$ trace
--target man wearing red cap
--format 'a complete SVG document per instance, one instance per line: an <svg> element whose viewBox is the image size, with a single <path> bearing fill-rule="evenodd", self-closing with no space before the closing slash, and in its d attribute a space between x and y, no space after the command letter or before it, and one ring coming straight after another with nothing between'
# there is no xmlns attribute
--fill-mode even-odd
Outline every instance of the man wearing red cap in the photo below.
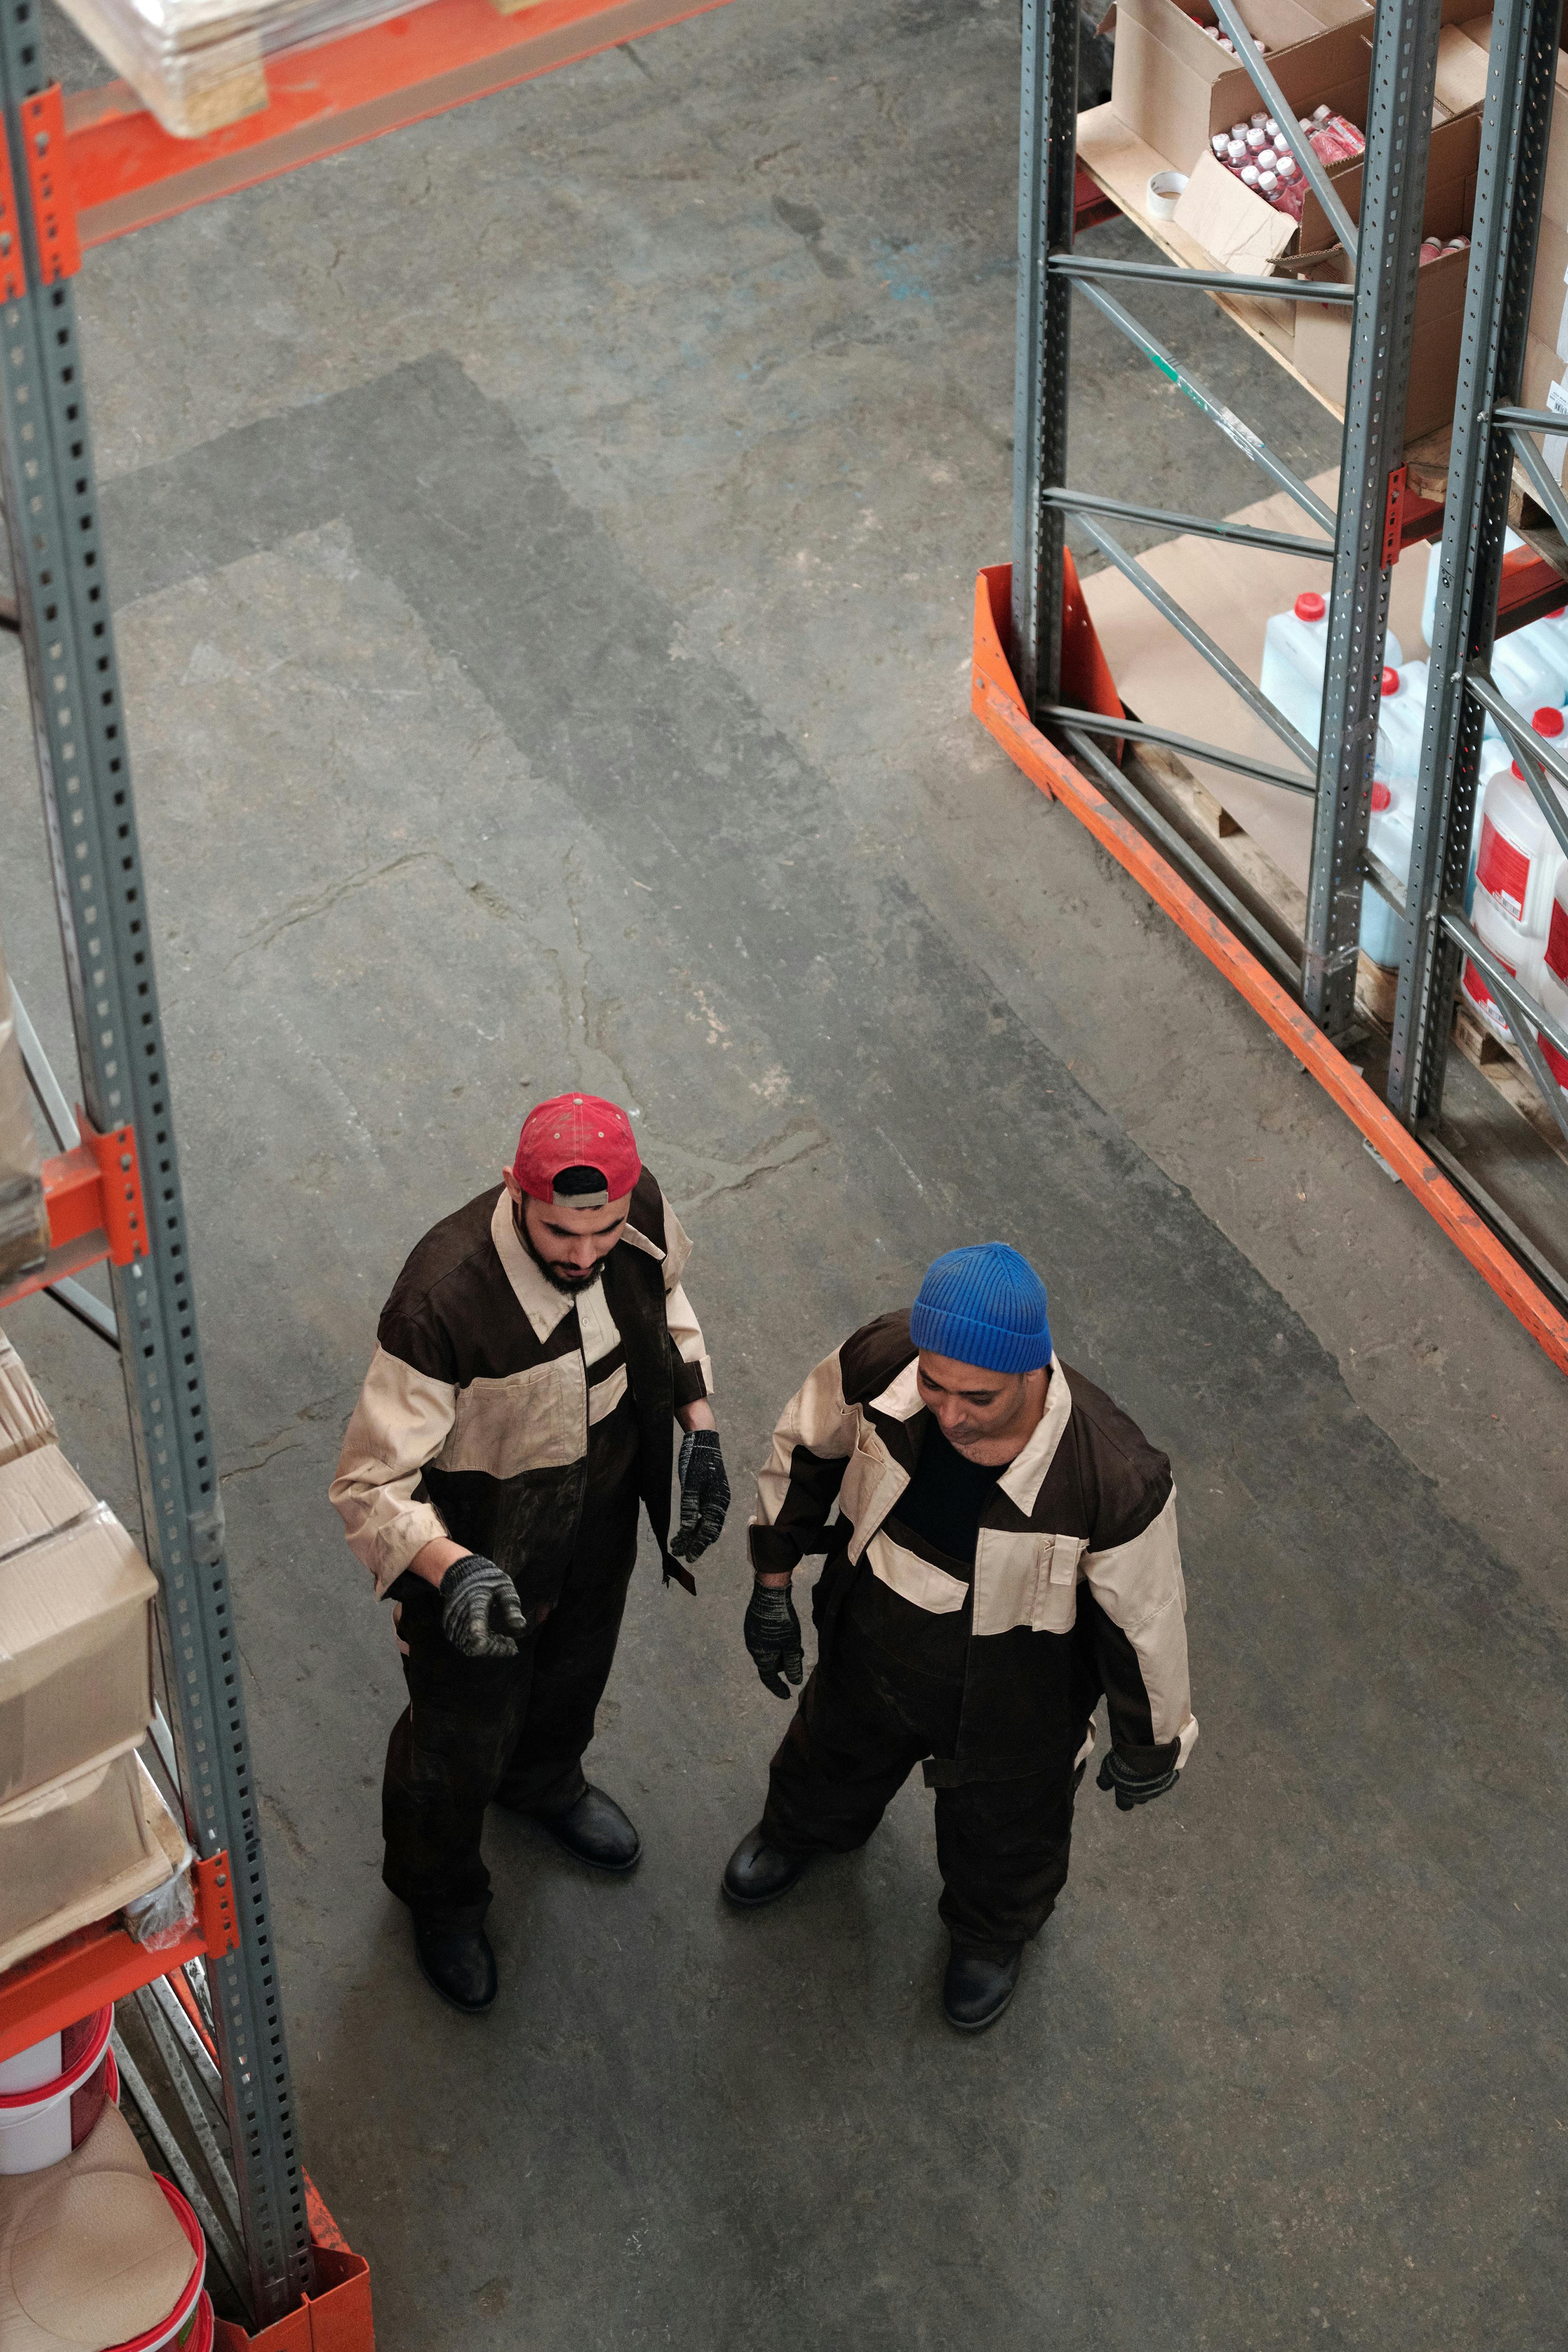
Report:
<svg viewBox="0 0 1568 2352"><path fill-rule="evenodd" d="M380 1318L378 1343L330 1490L356 1555L394 1605L410 1703L390 1737L384 1783L384 1883L413 1912L416 1954L427 1980L458 2009L479 2012L496 1998L496 1963L484 1927L490 1883L479 1852L485 1810L491 1801L537 1819L566 1851L599 1870L626 1872L640 1859L639 1835L619 1805L584 1780L581 1762L612 1663L636 1550L639 1499L646 1506L666 1576L696 1590L689 1566L720 1534L729 1501L702 1334L680 1282L690 1244L638 1154L626 1113L601 1097L565 1094L531 1111L504 1181L437 1224L408 1258ZM668 1541L674 1421L682 1424L680 1532Z"/></svg>

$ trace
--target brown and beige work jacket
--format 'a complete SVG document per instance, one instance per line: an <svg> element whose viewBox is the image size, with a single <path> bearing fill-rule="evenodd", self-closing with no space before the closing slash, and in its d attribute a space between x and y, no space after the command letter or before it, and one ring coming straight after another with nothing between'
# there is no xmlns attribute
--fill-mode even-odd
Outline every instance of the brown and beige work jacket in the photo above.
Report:
<svg viewBox="0 0 1568 2352"><path fill-rule="evenodd" d="M852 1582L868 1572L917 1611L967 1616L963 1701L957 1753L926 1767L933 1785L1061 1768L1068 1771L1087 1750L1084 1730L1103 1691L1115 1748L1143 1773L1184 1764L1199 1732L1190 1704L1184 1595L1171 1465L1101 1390L1054 1357L1043 1417L1022 1452L1007 1465L982 1515L972 1579L966 1582L900 1525L896 1507L914 1471L927 1411L920 1401L908 1310L870 1322L816 1368L778 1421L749 1535L755 1570L792 1570L807 1552L830 1555L812 1603L826 1656Z"/></svg>
<svg viewBox="0 0 1568 2352"><path fill-rule="evenodd" d="M354 1551L384 1598L426 1542L447 1536L508 1570L528 1614L556 1600L584 1511L594 1431L621 1409L637 1416L637 1478L667 1575L695 1590L691 1573L668 1555L675 1410L711 1392L711 1361L681 1280L691 1244L647 1170L634 1191L625 1232L587 1290L568 1296L551 1285L520 1239L504 1186L486 1192L426 1234L405 1265L379 1320L378 1341L329 1492Z"/></svg>

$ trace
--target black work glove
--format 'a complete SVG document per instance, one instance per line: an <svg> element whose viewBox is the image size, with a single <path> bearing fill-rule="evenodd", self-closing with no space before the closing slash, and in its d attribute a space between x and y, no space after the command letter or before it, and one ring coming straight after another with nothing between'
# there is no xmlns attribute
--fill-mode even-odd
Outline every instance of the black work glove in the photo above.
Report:
<svg viewBox="0 0 1568 2352"><path fill-rule="evenodd" d="M731 1491L722 1459L718 1432L700 1429L684 1435L679 1459L680 1487L679 1529L669 1548L672 1556L689 1562L697 1559L721 1533L731 1499Z"/></svg>
<svg viewBox="0 0 1568 2352"><path fill-rule="evenodd" d="M1106 1754L1095 1783L1100 1790L1114 1790L1118 1811L1130 1811L1162 1795L1173 1786L1178 1776L1174 1764L1150 1775L1140 1775L1113 1748Z"/></svg>
<svg viewBox="0 0 1568 2352"><path fill-rule="evenodd" d="M798 1686L803 1680L804 1665L801 1626L788 1586L767 1586L756 1581L745 1615L743 1632L746 1647L756 1666L763 1685L772 1695L787 1701L790 1694L784 1684Z"/></svg>
<svg viewBox="0 0 1568 2352"><path fill-rule="evenodd" d="M445 1573L437 1589L442 1605L442 1631L448 1643L466 1659L494 1659L516 1655L518 1640L527 1630L526 1618L510 1576L486 1557L470 1554L453 1563Z"/></svg>

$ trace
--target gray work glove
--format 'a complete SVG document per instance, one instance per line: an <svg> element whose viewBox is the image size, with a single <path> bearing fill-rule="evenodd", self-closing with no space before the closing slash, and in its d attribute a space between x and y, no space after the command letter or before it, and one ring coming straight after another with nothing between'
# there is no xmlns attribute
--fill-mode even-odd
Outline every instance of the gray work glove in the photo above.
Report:
<svg viewBox="0 0 1568 2352"><path fill-rule="evenodd" d="M1105 1757L1097 1778L1097 1786L1100 1790L1114 1790L1118 1810L1130 1811L1160 1796L1174 1785L1178 1776L1174 1764L1152 1774L1140 1774L1112 1748Z"/></svg>
<svg viewBox="0 0 1568 2352"><path fill-rule="evenodd" d="M790 1694L784 1684L798 1686L803 1681L804 1665L801 1627L789 1586L767 1586L756 1581L745 1615L743 1632L746 1647L757 1668L762 1684L772 1695L787 1701Z"/></svg>
<svg viewBox="0 0 1568 2352"><path fill-rule="evenodd" d="M680 1487L679 1530L668 1548L673 1557L689 1562L699 1558L721 1533L731 1499L731 1490L722 1460L719 1436L716 1431L700 1430L685 1434L678 1461Z"/></svg>
<svg viewBox="0 0 1568 2352"><path fill-rule="evenodd" d="M527 1621L511 1578L489 1558L470 1554L453 1563L445 1573L437 1589L442 1606L442 1629L445 1638L464 1657L476 1660L516 1656L518 1641L527 1631Z"/></svg>

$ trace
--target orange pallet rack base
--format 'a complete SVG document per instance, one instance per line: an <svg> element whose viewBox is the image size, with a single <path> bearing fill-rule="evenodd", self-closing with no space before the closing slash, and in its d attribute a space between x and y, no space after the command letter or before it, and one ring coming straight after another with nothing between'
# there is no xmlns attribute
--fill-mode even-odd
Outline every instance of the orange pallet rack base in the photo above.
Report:
<svg viewBox="0 0 1568 2352"><path fill-rule="evenodd" d="M1258 1013L1347 1116L1559 1370L1568 1373L1568 1323L1359 1074L1166 860L1028 719L1005 650L1010 614L1012 566L984 568L976 577L971 709L1020 769L1048 797L1060 801L1170 917ZM1069 575L1064 663L1104 667L1089 619ZM1120 705L1094 704L1114 715Z"/></svg>
<svg viewBox="0 0 1568 2352"><path fill-rule="evenodd" d="M307 2173L304 2177L319 2293L304 2299L299 2308L253 2337L239 2326L220 2319L216 2324L215 2352L374 2352L369 2263L349 2248Z"/></svg>

